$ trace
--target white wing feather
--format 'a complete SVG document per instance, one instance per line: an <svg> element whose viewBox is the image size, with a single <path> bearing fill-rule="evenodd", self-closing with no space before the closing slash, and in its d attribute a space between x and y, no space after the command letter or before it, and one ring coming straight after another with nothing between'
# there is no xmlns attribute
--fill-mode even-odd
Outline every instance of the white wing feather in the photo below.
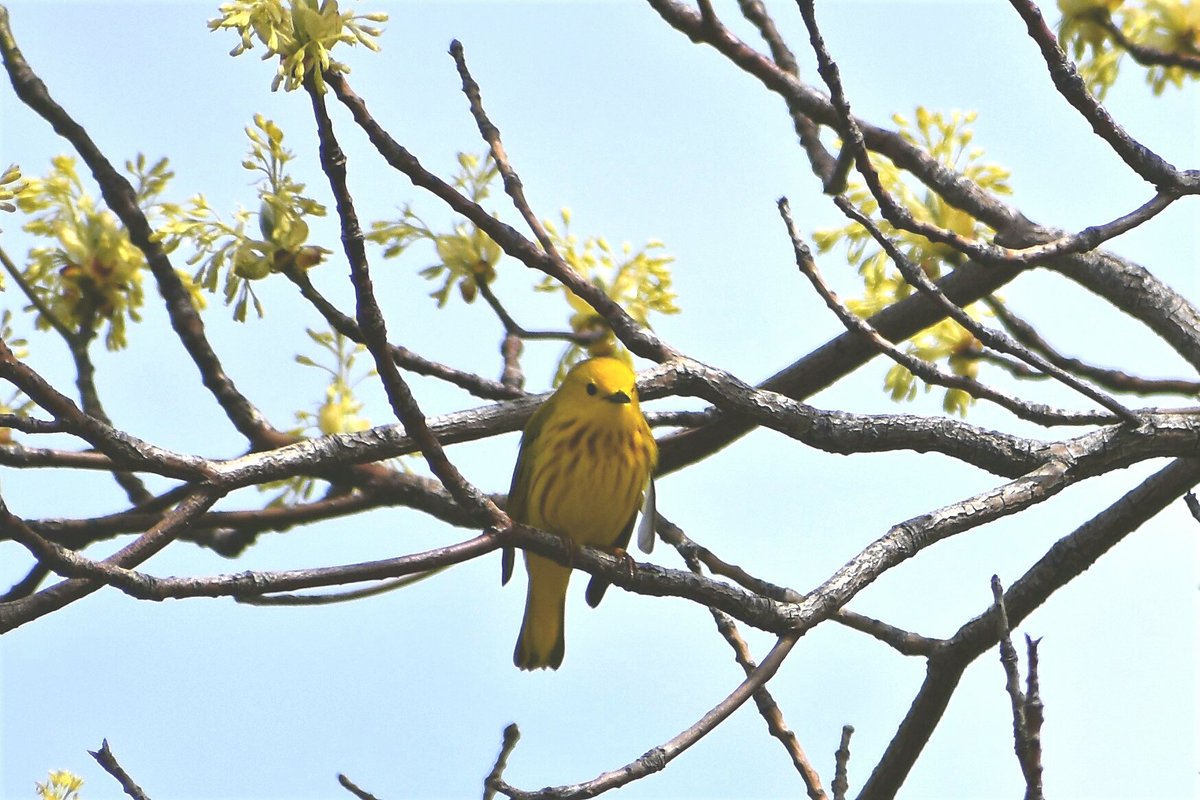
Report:
<svg viewBox="0 0 1200 800"><path fill-rule="evenodd" d="M652 552L655 541L656 504L654 479L651 479L646 490L644 502L641 512L641 518L638 525L637 538L639 549L647 554Z"/></svg>

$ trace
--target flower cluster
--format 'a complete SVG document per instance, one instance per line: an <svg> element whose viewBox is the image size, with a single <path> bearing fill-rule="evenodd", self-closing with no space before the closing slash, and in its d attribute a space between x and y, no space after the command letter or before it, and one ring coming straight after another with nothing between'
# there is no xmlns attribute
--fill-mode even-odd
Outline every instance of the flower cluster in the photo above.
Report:
<svg viewBox="0 0 1200 800"><path fill-rule="evenodd" d="M48 240L50 244L30 249L23 277L33 296L37 327L47 329L58 324L72 331L89 332L107 322L106 344L112 351L126 346L126 319L137 321L144 299L141 274L146 262L142 251L133 245L125 228L111 211L103 207L85 189L77 171L75 159L64 155L53 158L51 172L44 178L29 178L15 199L19 209L31 217L23 226L25 231ZM141 155L136 161L125 165L135 180L137 201L145 209L162 190L172 176L165 158L149 166Z"/></svg>
<svg viewBox="0 0 1200 800"><path fill-rule="evenodd" d="M225 276L223 291L226 304L234 304L234 318L244 322L251 302L259 316L263 316L263 307L250 284L272 274L295 269L305 270L321 262L332 251L307 243L309 228L305 218L324 216L326 211L323 205L303 194L305 186L292 178L284 169L294 155L283 146L284 133L276 124L256 114L253 126L245 129L251 144L248 158L242 162L244 169L262 173L258 181L259 210L257 214L259 238L249 234L248 227L256 214L242 209L234 211L232 223L223 221L202 195L193 196L187 207L165 203L159 208L166 219L155 234L169 253L185 243L195 250L185 263L198 268L193 279L210 292L215 292L221 273Z"/></svg>
<svg viewBox="0 0 1200 800"><path fill-rule="evenodd" d="M383 31L371 24L387 21L387 14L379 12L361 15L340 11L337 0L290 0L285 4L283 0L235 0L219 6L220 17L208 21L209 30L235 29L241 38L230 54L236 56L253 48L255 38L267 48L264 60L278 56L279 64L272 86L273 91L283 85L287 92L299 88L310 75L318 91L324 92L324 72L348 73L348 66L331 58L330 51L338 44L360 44L373 51L379 51L377 39Z"/></svg>
<svg viewBox="0 0 1200 800"><path fill-rule="evenodd" d="M466 303L472 302L477 295L479 283L490 283L495 277L495 268L502 254L498 244L472 223L464 220L456 223L449 232L437 232L424 222L410 205L404 205L399 220L374 222L365 238L383 246L385 259L396 257L415 241L428 241L434 244L439 261L422 269L420 274L431 280L443 279L440 287L431 293L440 307L445 306L455 286ZM460 170L453 180L454 186L475 203L480 203L488 197L490 184L498 174L496 166L490 156L482 157L460 152L458 159Z"/></svg>

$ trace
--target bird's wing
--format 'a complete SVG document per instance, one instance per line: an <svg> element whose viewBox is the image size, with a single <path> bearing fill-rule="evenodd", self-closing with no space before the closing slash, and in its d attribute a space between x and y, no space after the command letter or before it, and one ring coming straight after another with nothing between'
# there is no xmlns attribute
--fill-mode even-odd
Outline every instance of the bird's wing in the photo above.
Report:
<svg viewBox="0 0 1200 800"><path fill-rule="evenodd" d="M535 412L527 424L521 438L518 455L507 500L506 511L511 519L518 522L525 522L529 490L532 479L534 445L548 416L551 404L548 399ZM511 547L503 547L502 552L502 586L512 578L515 562L515 550Z"/></svg>
<svg viewBox="0 0 1200 800"><path fill-rule="evenodd" d="M646 488L644 501L641 511L641 520L638 526L638 546L643 552L648 554L652 552L655 542L656 508L656 494L654 481L651 477Z"/></svg>

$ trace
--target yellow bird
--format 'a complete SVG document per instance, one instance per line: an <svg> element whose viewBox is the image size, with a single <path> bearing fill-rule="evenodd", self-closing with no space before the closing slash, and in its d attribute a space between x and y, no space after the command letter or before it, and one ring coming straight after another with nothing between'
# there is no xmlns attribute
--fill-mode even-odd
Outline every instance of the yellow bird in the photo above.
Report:
<svg viewBox="0 0 1200 800"><path fill-rule="evenodd" d="M575 364L555 393L534 413L524 431L508 498L507 514L515 521L563 536L576 546L592 546L611 550L627 548L639 507L646 501L638 543L647 553L653 543L653 486L651 480L658 456L656 442L639 407L633 371L619 359L600 356ZM529 579L524 617L514 653L514 664L521 669L558 668L563 661L565 600L571 569L547 558L526 551L525 558ZM608 582L594 578L587 590L587 603L595 607L602 597ZM502 583L511 577L514 554L506 548L503 561Z"/></svg>

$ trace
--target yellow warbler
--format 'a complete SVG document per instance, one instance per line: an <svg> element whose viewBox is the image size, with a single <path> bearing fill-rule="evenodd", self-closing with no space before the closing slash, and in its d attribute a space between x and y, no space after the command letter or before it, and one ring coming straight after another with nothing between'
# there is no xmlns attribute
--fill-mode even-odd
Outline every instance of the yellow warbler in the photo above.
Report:
<svg viewBox="0 0 1200 800"><path fill-rule="evenodd" d="M563 536L572 543L615 550L627 547L639 506L646 500L643 527L639 532L639 543L647 552L653 544L653 487L650 480L657 461L657 446L637 401L634 372L622 362L609 356L586 360L573 367L555 393L532 416L523 434L508 499L508 514L516 521ZM514 664L521 669L558 668L563 660L565 599L571 568L527 551L525 557L529 580L524 618L514 653ZM608 583L594 578L586 593L589 605L597 605ZM505 551L502 580L506 583L512 572L513 552Z"/></svg>

